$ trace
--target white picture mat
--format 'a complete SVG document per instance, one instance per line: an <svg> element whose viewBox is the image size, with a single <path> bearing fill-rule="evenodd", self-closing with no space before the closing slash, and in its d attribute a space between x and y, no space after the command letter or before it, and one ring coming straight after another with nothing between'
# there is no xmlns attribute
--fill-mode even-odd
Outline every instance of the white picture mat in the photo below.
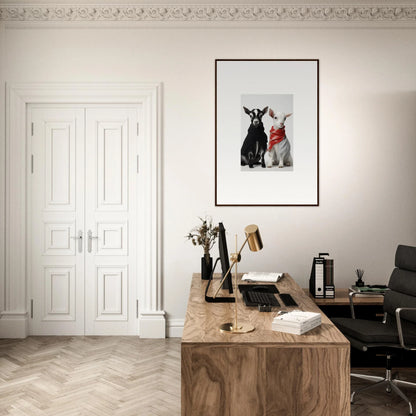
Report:
<svg viewBox="0 0 416 416"><path fill-rule="evenodd" d="M217 60L216 65L217 122L216 187L216 205L318 205L318 145L318 103L318 66L316 60L308 61L237 61ZM289 171L264 168L247 171L241 171L239 152L242 143L241 130L241 96L249 94L257 95L268 94L293 94L293 129L295 136L293 140L296 146L296 157L293 170Z"/></svg>

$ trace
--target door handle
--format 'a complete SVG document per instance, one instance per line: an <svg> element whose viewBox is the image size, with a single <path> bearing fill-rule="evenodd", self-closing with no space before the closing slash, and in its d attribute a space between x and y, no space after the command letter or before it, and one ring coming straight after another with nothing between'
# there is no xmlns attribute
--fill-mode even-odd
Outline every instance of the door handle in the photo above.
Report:
<svg viewBox="0 0 416 416"><path fill-rule="evenodd" d="M91 253L92 251L92 240L94 239L98 239L98 236L94 236L93 237L92 232L90 229L88 232L88 252Z"/></svg>
<svg viewBox="0 0 416 416"><path fill-rule="evenodd" d="M79 240L78 241L78 252L81 253L82 253L83 246L82 241L83 236L82 235L82 230L79 230L77 236L73 236L70 238L75 239Z"/></svg>

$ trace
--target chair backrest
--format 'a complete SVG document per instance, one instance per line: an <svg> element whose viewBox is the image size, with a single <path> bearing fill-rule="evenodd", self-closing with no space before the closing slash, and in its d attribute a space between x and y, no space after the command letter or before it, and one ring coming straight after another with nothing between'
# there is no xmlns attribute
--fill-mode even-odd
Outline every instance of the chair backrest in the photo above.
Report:
<svg viewBox="0 0 416 416"><path fill-rule="evenodd" d="M412 307L416 308L416 247L401 245L399 245L396 251L395 260L395 266L396 266L391 275L388 286L390 290L386 292L384 303L384 310L389 315L388 318L395 320L395 310L399 307ZM406 320L416 323L416 312L409 312L403 311L401 316Z"/></svg>

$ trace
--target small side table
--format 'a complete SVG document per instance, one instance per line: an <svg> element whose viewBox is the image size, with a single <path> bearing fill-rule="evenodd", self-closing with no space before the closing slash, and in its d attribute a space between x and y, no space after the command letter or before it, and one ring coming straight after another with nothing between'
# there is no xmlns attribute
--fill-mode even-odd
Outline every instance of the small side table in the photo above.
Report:
<svg viewBox="0 0 416 416"><path fill-rule="evenodd" d="M345 288L336 288L335 293L335 298L331 299L325 299L315 298L309 293L309 289L304 289L305 293L313 300L328 317L351 317L350 303L349 298L349 289ZM382 320L384 315L383 310L383 305L384 297L381 295L369 295L362 294L354 297L354 304L356 316L363 319L376 320Z"/></svg>

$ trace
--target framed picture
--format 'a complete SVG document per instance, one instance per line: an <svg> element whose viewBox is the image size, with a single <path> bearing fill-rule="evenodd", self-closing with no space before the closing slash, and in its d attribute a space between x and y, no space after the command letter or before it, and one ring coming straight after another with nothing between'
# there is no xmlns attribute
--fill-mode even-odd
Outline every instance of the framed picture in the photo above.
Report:
<svg viewBox="0 0 416 416"><path fill-rule="evenodd" d="M319 206L319 61L315 59L283 60L276 59L258 60L239 60L217 59L215 63L215 88L216 110L215 149L216 153L215 166L215 206Z"/></svg>

